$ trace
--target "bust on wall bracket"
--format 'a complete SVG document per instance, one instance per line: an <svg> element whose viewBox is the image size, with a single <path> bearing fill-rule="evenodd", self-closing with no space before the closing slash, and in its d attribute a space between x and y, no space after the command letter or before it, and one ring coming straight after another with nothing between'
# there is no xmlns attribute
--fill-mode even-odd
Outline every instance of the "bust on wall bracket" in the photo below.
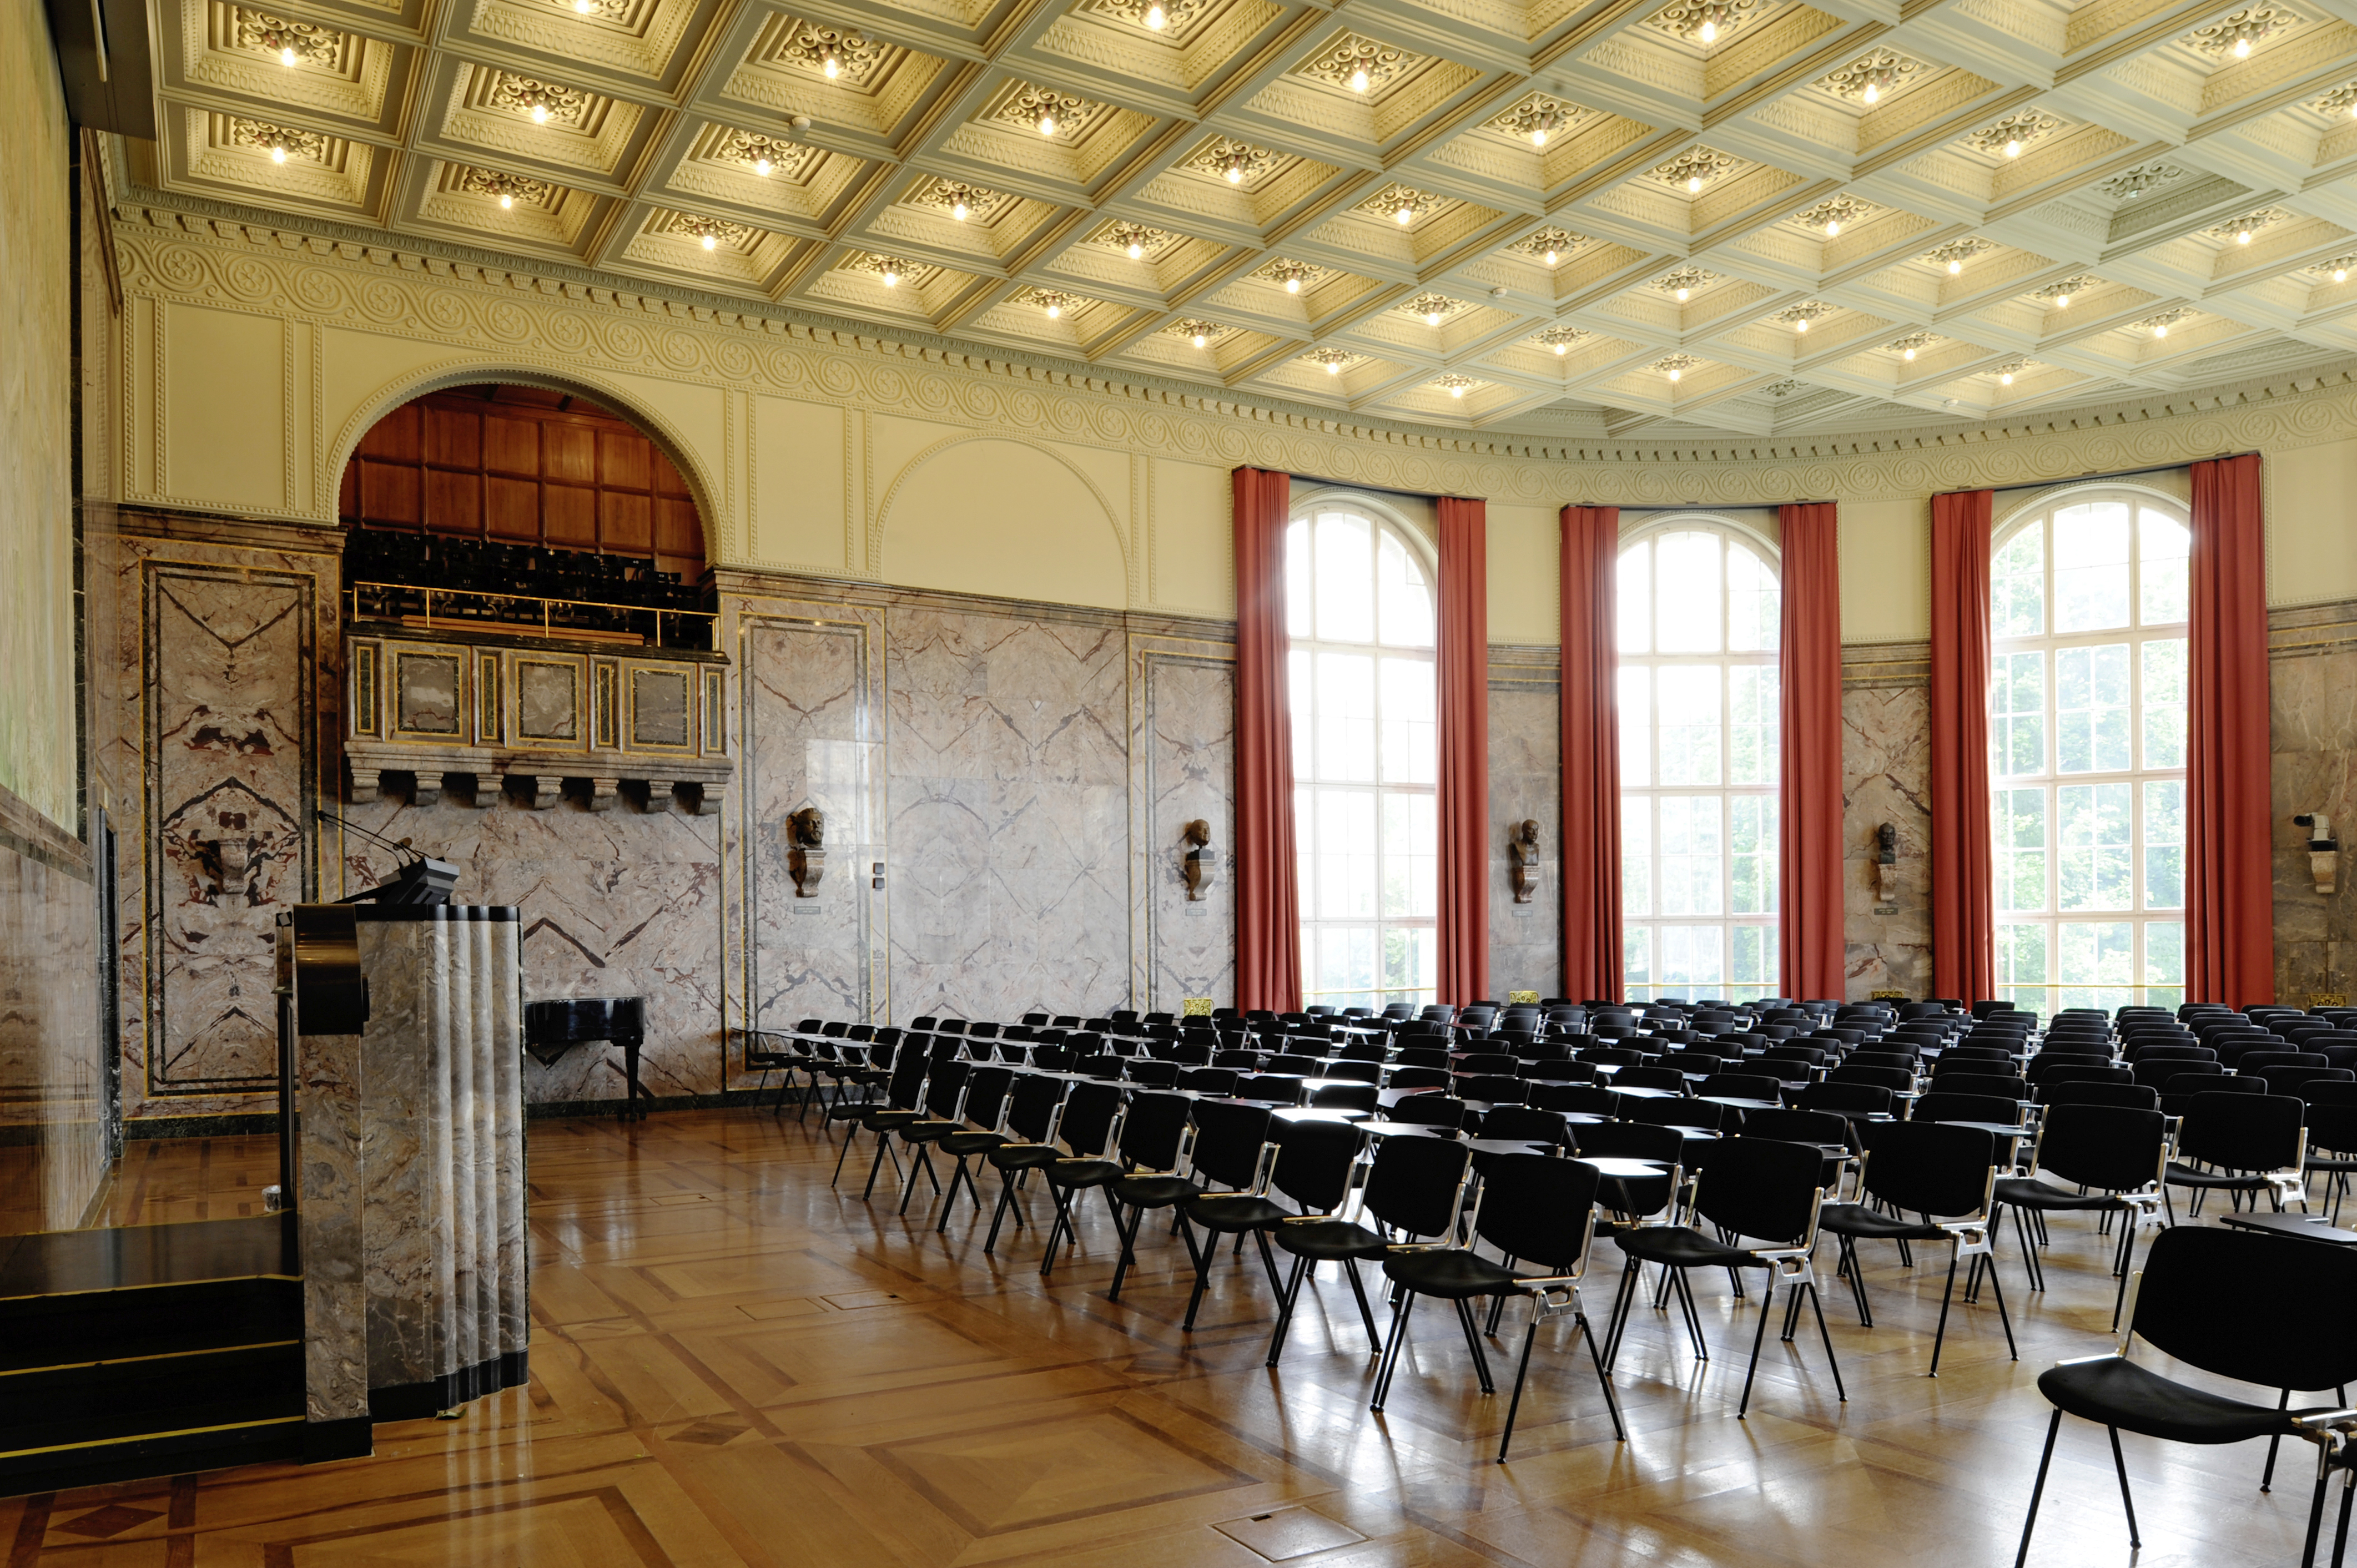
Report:
<svg viewBox="0 0 2357 1568"><path fill-rule="evenodd" d="M1896 868L1898 860L1896 826L1885 822L1876 828L1876 849L1873 861L1876 890L1875 903L1878 906L1889 906L1895 902Z"/></svg>
<svg viewBox="0 0 2357 1568"><path fill-rule="evenodd" d="M825 857L823 843L824 813L816 806L806 806L789 815L786 823L789 870L795 883L798 897L815 897L823 875Z"/></svg>
<svg viewBox="0 0 2357 1568"><path fill-rule="evenodd" d="M1514 902L1518 904L1531 904L1540 883L1539 847L1540 824L1536 820L1525 819L1511 830L1509 840L1510 873Z"/></svg>
<svg viewBox="0 0 2357 1568"><path fill-rule="evenodd" d="M1186 823L1181 841L1188 846L1181 857L1181 869L1189 902L1200 902L1206 890L1214 881L1219 852L1210 844L1211 826L1207 820L1198 819Z"/></svg>

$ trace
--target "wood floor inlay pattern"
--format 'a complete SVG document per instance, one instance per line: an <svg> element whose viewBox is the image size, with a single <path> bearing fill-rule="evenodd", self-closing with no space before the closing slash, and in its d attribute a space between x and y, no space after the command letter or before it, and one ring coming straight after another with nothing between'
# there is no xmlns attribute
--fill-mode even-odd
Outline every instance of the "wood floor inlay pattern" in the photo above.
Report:
<svg viewBox="0 0 2357 1568"><path fill-rule="evenodd" d="M1383 1416L1366 1410L1372 1359L1346 1286L1330 1274L1308 1291L1281 1369L1264 1369L1271 1299L1257 1257L1222 1252L1195 1334L1179 1334L1189 1279L1178 1239L1149 1219L1122 1302L1106 1301L1114 1242L1101 1199L1082 1205L1079 1251L1039 1278L1045 1201L986 1258L970 1206L938 1235L930 1187L899 1217L891 1172L863 1202L864 1155L829 1188L835 1147L813 1126L739 1110L532 1125L533 1383L468 1407L461 1420L381 1425L374 1458L313 1467L264 1466L0 1503L7 1568L964 1568L1029 1563L1087 1568L1257 1568L1273 1562L1371 1568L1466 1564L1966 1568L2010 1563L2049 1412L2033 1383L2053 1359L2107 1348L2108 1244L2077 1216L2056 1219L2046 1295L2028 1292L2008 1231L2001 1253L2023 1359L2008 1361L1992 1301L1953 1310L1940 1379L1925 1377L1946 1256L1924 1248L1908 1271L1887 1244L1865 1246L1877 1327L1862 1330L1824 1246L1828 1319L1851 1396L1838 1402L1812 1328L1790 1347L1769 1336L1748 1421L1733 1415L1759 1301L1734 1302L1722 1274L1694 1281L1712 1359L1696 1361L1674 1315L1639 1309L1615 1380L1631 1436L1615 1444L1590 1365L1564 1326L1544 1329L1509 1466L1491 1463L1504 1400L1477 1394L1464 1342L1446 1311L1426 1304ZM2258 1492L2263 1444L2195 1450L2125 1439L2146 1546L2135 1568L2232 1568L2297 1562L2311 1474L2308 1450L2287 1447L2272 1495ZM2038 1568L2132 1563L2103 1432L2066 1422L2031 1561ZM140 1149L115 1194L145 1218L221 1216L245 1200L223 1173L274 1171L266 1139ZM1609 1244L1585 1294L1600 1316L1620 1276ZM1523 1321L1512 1309L1490 1355L1509 1379ZM2286 1332L2323 1331L2312 1307L2287 1303Z"/></svg>

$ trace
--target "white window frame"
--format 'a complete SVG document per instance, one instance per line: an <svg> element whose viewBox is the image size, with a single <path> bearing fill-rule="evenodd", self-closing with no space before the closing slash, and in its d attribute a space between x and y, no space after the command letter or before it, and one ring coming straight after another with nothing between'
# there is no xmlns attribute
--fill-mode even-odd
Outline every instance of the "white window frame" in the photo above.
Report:
<svg viewBox="0 0 2357 1568"><path fill-rule="evenodd" d="M1413 796L1432 800L1437 824L1437 768L1432 784L1396 783L1382 778L1384 697L1380 672L1383 659L1414 659L1433 666L1435 753L1437 747L1438 564L1434 541L1391 503L1362 491L1326 488L1293 499L1287 529L1331 513L1361 517L1372 524L1375 561L1380 570L1380 540L1387 534L1398 540L1421 571L1433 605L1434 646L1422 649L1377 641L1355 643L1314 636L1288 639L1288 697L1298 697L1290 682L1291 653L1330 651L1372 656L1378 671L1374 692L1376 775L1375 780L1326 779L1318 774L1314 746L1304 746L1302 738L1317 736L1318 717L1314 678L1308 711L1292 714L1296 807L1297 891L1305 1004L1382 1007L1392 1001L1423 1004L1435 1001L1436 985L1383 985L1387 933L1396 930L1421 931L1437 976L1437 918L1383 914L1381 897L1391 877L1382 829L1385 796ZM1375 914L1371 918L1322 916L1318 911L1318 878L1312 871L1318 851L1318 795L1327 790L1362 792L1373 797ZM1320 940L1329 931L1372 929L1374 986L1339 990L1318 986ZM1316 588L1314 568L1309 591L1314 607ZM1437 831L1430 851L1437 860Z"/></svg>
<svg viewBox="0 0 2357 1568"><path fill-rule="evenodd" d="M1770 961L1764 981L1737 983L1734 979L1738 928L1761 928L1770 934L1781 961L1781 837L1784 822L1779 767L1762 783L1731 784L1732 682L1729 672L1739 666L1776 671L1777 711L1768 728L1781 745L1781 647L1741 651L1728 650L1731 596L1727 594L1721 552L1719 651L1707 653L1616 651L1619 671L1647 670L1647 713L1637 718L1620 710L1625 682L1616 677L1614 703L1624 757L1620 798L1623 829L1623 993L1632 1002L1662 998L1749 1000L1781 994L1780 961ZM1719 671L1721 781L1709 785L1662 783L1658 680L1652 672L1675 666ZM1660 802L1666 798L1719 798L1720 886L1717 915L1666 915L1660 913ZM1766 799L1775 803L1776 845L1766 856L1769 893L1766 911L1735 914L1734 802L1740 798ZM1783 614L1781 550L1776 542L1740 519L1712 512L1681 512L1653 517L1620 535L1616 550L1616 596L1619 563L1633 549L1667 533L1706 532L1740 544L1766 564L1778 584L1779 628ZM1722 929L1717 982L1661 981L1663 928L1718 925ZM1631 825L1644 827L1646 909L1633 912L1627 848ZM1646 749L1643 784L1628 783L1626 750L1639 734ZM1646 937L1645 979L1634 978L1631 970L1639 932ZM1658 648L1654 616L1648 614L1649 646ZM1616 618L1625 637L1626 618Z"/></svg>
<svg viewBox="0 0 2357 1568"><path fill-rule="evenodd" d="M2045 527L2043 630L2035 637L2002 637L1997 606L1992 602L1991 680L1987 698L1991 751L1986 762L1992 806L1990 878L1997 995L2049 1016L2065 1007L2147 1004L2173 1008L2184 1000L2183 976L2174 984L2150 982L2147 933L2156 926L2176 926L2182 966L2184 906L2153 908L2148 901L2146 803L2150 784L2177 784L2183 802L2186 768L2147 766L2144 644L2178 639L2190 644L2190 619L2146 625L2142 618L2143 510L2155 510L2190 528L2186 501L2154 487L2105 481L2044 493L1992 526L1992 601L1996 590L1996 563L2011 542L2030 526ZM2102 500L2123 500L2133 508L2128 583L2129 623L2123 627L2068 633L2054 631L2056 564L2051 518L2064 509ZM2067 773L2059 771L2056 654L2065 650L2122 644L2128 645L2130 768ZM2058 906L2061 871L2060 789L2123 784L2131 788L2130 897L2127 908L2063 912ZM2002 739L1996 699L2007 656L2035 653L2042 660L2044 766L2035 773L2000 774L1997 755ZM2011 908L2006 791L2034 789L2044 790L2044 897L2038 910ZM2063 985L2059 977L2064 927L2127 924L2132 928L2131 983L2118 985ZM2045 927L2046 974L2035 983L2010 976L2007 927Z"/></svg>

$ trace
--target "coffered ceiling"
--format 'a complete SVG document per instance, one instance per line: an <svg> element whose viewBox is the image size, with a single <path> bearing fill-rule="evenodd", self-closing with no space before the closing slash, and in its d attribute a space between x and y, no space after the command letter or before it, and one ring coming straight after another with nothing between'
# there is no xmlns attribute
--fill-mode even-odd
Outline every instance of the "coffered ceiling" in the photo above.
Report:
<svg viewBox="0 0 2357 1568"><path fill-rule="evenodd" d="M1770 435L1976 420L2294 371L2357 355L2357 0L2227 6L2210 0L317 0L258 8L215 0L160 0L162 139L140 171L156 188L723 293L771 305L1378 414L1504 429L1690 427Z"/></svg>

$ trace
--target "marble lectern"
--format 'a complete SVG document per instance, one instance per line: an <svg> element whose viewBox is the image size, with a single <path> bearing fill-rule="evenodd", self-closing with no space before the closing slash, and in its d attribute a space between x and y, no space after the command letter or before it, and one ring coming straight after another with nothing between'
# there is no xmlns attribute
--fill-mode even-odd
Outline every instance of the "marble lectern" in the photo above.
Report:
<svg viewBox="0 0 2357 1568"><path fill-rule="evenodd" d="M294 1096L299 1126L296 1203L304 1272L307 1408L322 1452L366 1452L366 1423L425 1416L528 1380L520 923L512 906L336 906L350 918L366 1017L358 1034L302 1033L303 983L294 984ZM281 929L284 943L307 915Z"/></svg>

